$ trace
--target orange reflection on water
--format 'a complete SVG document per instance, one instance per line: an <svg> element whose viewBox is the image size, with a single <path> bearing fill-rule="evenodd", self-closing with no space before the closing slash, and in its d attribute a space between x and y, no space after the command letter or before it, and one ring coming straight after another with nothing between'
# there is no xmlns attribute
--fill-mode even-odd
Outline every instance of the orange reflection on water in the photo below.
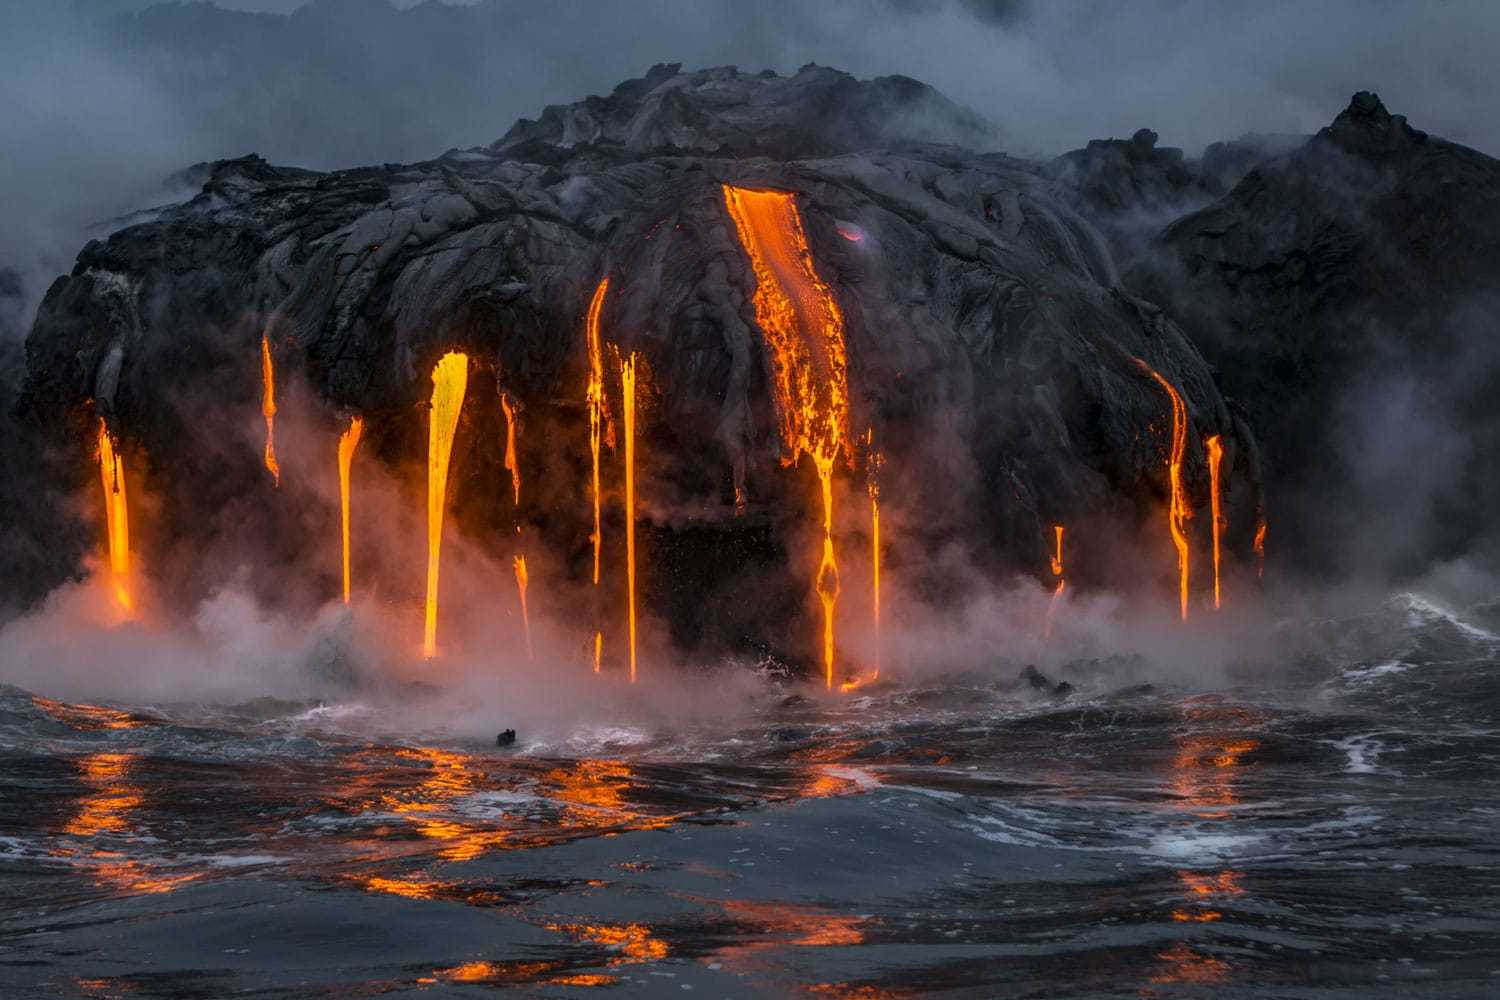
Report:
<svg viewBox="0 0 1500 1000"><path fill-rule="evenodd" d="M528 984L591 987L611 986L618 981L616 977L598 973L580 973L566 971L567 963L550 959L549 961L470 961L454 967L435 970L432 976L416 979L417 984L429 984L440 982L499 985L515 985Z"/></svg>
<svg viewBox="0 0 1500 1000"><path fill-rule="evenodd" d="M666 942L654 936L646 924L632 922L624 924L545 924L546 929L559 933L564 933L578 940L602 946L611 951L618 953L619 957L610 959L609 966L661 960L669 955L669 948Z"/></svg>
<svg viewBox="0 0 1500 1000"><path fill-rule="evenodd" d="M128 782L136 758L131 754L114 752L86 755L77 761L81 778L96 790L80 800L78 810L60 830L63 835L91 840L106 835L128 835L136 825L132 815L144 801L143 789ZM89 848L63 846L53 849L55 855L80 861L93 872L97 884L148 894L168 892L199 877L200 873L164 875L116 851L96 845Z"/></svg>
<svg viewBox="0 0 1500 1000"><path fill-rule="evenodd" d="M1245 756L1260 748L1260 740L1242 734L1257 721L1253 714L1243 708L1210 704L1188 704L1184 710L1187 721L1208 730L1177 736L1177 748L1172 761L1172 787L1181 804L1193 810L1199 818L1222 819L1229 815L1227 807L1239 803L1235 788Z"/></svg>
<svg viewBox="0 0 1500 1000"><path fill-rule="evenodd" d="M361 876L356 881L367 891L387 893L413 899L436 899L442 891L451 888L447 883L412 879L393 879L375 876Z"/></svg>
<svg viewBox="0 0 1500 1000"><path fill-rule="evenodd" d="M80 704L69 704L33 695L32 700L34 705L54 719L80 731L120 730L140 727L147 723L133 718L126 712L94 705Z"/></svg>
<svg viewBox="0 0 1500 1000"><path fill-rule="evenodd" d="M1154 956L1164 964L1148 981L1157 984L1211 985L1223 983L1227 979L1230 967L1226 961L1195 951L1185 942L1179 941L1170 948Z"/></svg>
<svg viewBox="0 0 1500 1000"><path fill-rule="evenodd" d="M1195 873L1179 869L1176 874L1187 893L1185 905L1174 909L1171 914L1173 921L1203 923L1218 922L1224 916L1220 910L1208 908L1213 904L1224 899L1243 895L1245 891L1239 883L1241 873L1229 870L1216 873Z"/></svg>

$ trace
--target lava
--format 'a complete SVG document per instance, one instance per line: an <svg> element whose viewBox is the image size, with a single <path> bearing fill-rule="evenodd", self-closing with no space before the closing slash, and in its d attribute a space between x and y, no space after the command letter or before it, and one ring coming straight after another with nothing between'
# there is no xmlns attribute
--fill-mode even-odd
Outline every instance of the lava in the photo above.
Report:
<svg viewBox="0 0 1500 1000"><path fill-rule="evenodd" d="M1263 577L1264 571L1265 547L1265 540L1267 532L1267 525L1263 512L1259 516L1256 530L1253 541L1253 550L1257 558L1257 577Z"/></svg>
<svg viewBox="0 0 1500 1000"><path fill-rule="evenodd" d="M1208 437L1205 441L1209 465L1211 488L1212 541L1213 553L1214 587L1214 606L1217 610L1221 607L1220 584L1220 540L1224 521L1221 510L1221 489L1220 470L1223 454L1223 450L1220 435L1215 434Z"/></svg>
<svg viewBox="0 0 1500 1000"><path fill-rule="evenodd" d="M429 433L428 474L428 561L423 654L430 659L437 655L436 637L439 571L449 463L467 383L468 359L464 353L450 352L442 357L434 368Z"/></svg>
<svg viewBox="0 0 1500 1000"><path fill-rule="evenodd" d="M602 652L602 643L603 641L602 632L596 631L594 636L593 653L593 667L594 673L598 674L601 670Z"/></svg>
<svg viewBox="0 0 1500 1000"><path fill-rule="evenodd" d="M622 403L625 442L624 450L626 497L627 574L628 604L629 668L631 682L635 683L637 670L636 617L636 554L635 531L635 411L636 356L633 352L621 365Z"/></svg>
<svg viewBox="0 0 1500 1000"><path fill-rule="evenodd" d="M104 494L111 582L117 604L127 616L133 612L134 604L129 582L130 564L127 493L122 462L105 422L101 417L98 432L98 457Z"/></svg>
<svg viewBox="0 0 1500 1000"><path fill-rule="evenodd" d="M515 505L519 507L519 497L521 485L520 472L516 448L516 415L517 407L507 392L501 390L500 399L506 422L506 445L504 457L504 468L509 471L512 481Z"/></svg>
<svg viewBox="0 0 1500 1000"><path fill-rule="evenodd" d="M362 417L353 417L348 428L340 437L338 447L338 464L340 489L341 519L343 604L349 605L351 596L350 539L350 488L352 459L361 437L363 426Z"/></svg>
<svg viewBox="0 0 1500 1000"><path fill-rule="evenodd" d="M589 378L586 395L590 427L590 443L592 458L593 544L593 585L599 585L602 541L600 456L601 434L605 408L604 371L600 334L600 316L610 280L606 277L599 282L591 301L586 318L586 336L589 364Z"/></svg>
<svg viewBox="0 0 1500 1000"><path fill-rule="evenodd" d="M872 621L875 647L874 654L874 665L871 680L879 679L882 663L881 620L881 547L879 505L880 490L878 478L879 467L884 461L880 452L873 450L873 429L867 429L866 442L869 451L867 459L867 492L871 503Z"/></svg>
<svg viewBox="0 0 1500 1000"><path fill-rule="evenodd" d="M1065 528L1062 524L1054 525L1055 541L1055 553L1051 558L1051 572L1057 579L1057 583L1048 607L1044 624L1044 639L1050 639L1056 608L1065 589L1066 583L1064 576L1063 549Z"/></svg>
<svg viewBox="0 0 1500 1000"><path fill-rule="evenodd" d="M529 661L534 660L534 652L529 621L529 615L527 601L527 590L529 579L524 555L518 553L514 558L514 571L517 584L520 605L527 653Z"/></svg>
<svg viewBox="0 0 1500 1000"><path fill-rule="evenodd" d="M264 451L264 464L273 476L274 485L279 488L280 470L276 459L274 445L274 419L276 412L274 380L274 370L268 337L263 333L261 345L262 377L263 384L262 401L262 411L266 426L266 441Z"/></svg>
<svg viewBox="0 0 1500 1000"><path fill-rule="evenodd" d="M1191 516L1182 477L1182 469L1187 440L1187 416L1185 403L1175 387L1165 378L1140 359L1135 359L1137 365L1154 379L1168 394L1171 401L1173 425L1171 449L1168 460L1169 488L1169 531L1178 555L1180 604L1180 617L1185 622L1188 617L1189 577L1189 544L1185 528L1186 522Z"/></svg>
<svg viewBox="0 0 1500 1000"><path fill-rule="evenodd" d="M817 275L794 195L785 192L753 190L723 185L725 203L756 278L753 305L769 356L784 453L783 464L794 464L804 453L812 459L819 477L823 504L824 537L815 586L823 611L823 656L826 687L833 688L834 617L840 585L832 537L833 515L832 473L835 461L847 445L849 410L843 317L828 285Z"/></svg>

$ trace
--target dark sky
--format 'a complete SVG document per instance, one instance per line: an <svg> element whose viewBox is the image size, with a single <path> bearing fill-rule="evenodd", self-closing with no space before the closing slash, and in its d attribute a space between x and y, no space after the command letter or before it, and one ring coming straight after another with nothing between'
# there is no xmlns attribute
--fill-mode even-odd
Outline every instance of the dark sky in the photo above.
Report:
<svg viewBox="0 0 1500 1000"><path fill-rule="evenodd" d="M432 1L398 14L381 0L233 0L152 8L140 0L0 0L0 134L5 136L0 178L10 217L0 231L0 265L22 266L33 285L68 265L84 225L151 199L161 178L193 162L256 151L275 161L318 167L425 158L449 148L492 142L520 115L603 91L661 61L791 71L811 60L864 77L901 72L932 84L997 124L997 144L1012 152L1050 154L1149 125L1168 143L1195 151L1208 142L1252 131L1309 132L1330 121L1356 89L1373 89L1419 127L1492 153L1500 152L1500 94L1493 63L1500 46L1500 3L1484 0L1423 3L1386 0L1130 0L628 0L484 0L455 10Z"/></svg>

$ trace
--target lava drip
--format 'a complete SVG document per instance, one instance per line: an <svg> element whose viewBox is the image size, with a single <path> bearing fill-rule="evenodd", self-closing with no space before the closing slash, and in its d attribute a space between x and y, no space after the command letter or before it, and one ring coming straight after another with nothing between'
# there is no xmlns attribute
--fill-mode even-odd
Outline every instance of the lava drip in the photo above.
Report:
<svg viewBox="0 0 1500 1000"><path fill-rule="evenodd" d="M127 495L122 460L104 421L101 417L98 432L98 458L104 495L111 584L117 604L124 615L129 618L134 613L134 602L130 587L130 567Z"/></svg>
<svg viewBox="0 0 1500 1000"><path fill-rule="evenodd" d="M1154 379L1168 394L1171 402L1173 427L1171 447L1168 460L1169 495L1169 531L1178 555L1180 604L1180 617L1185 622L1188 617L1189 579L1189 543L1185 526L1191 515L1183 482L1182 469L1187 440L1187 411L1182 397L1171 383L1142 360L1135 359L1137 365Z"/></svg>
<svg viewBox="0 0 1500 1000"><path fill-rule="evenodd" d="M622 406L625 442L624 447L626 511L628 623L629 656L629 673L632 684L636 681L637 665L635 504L635 418L636 356L633 352L621 364Z"/></svg>
<svg viewBox="0 0 1500 1000"><path fill-rule="evenodd" d="M1051 573L1058 579L1046 613L1044 625L1044 640L1050 639L1054 618L1058 604L1065 589L1066 583L1064 576L1063 550L1065 527L1060 525L1054 525L1055 541L1055 552L1051 559Z"/></svg>
<svg viewBox="0 0 1500 1000"><path fill-rule="evenodd" d="M356 416L351 419L348 429L341 434L338 445L338 465L341 511L342 568L342 598L345 605L349 605L351 598L350 526L350 491L352 458L362 435L363 419Z"/></svg>
<svg viewBox="0 0 1500 1000"><path fill-rule="evenodd" d="M423 655L430 660L437 655L437 612L440 557L446 500L446 486L452 449L467 384L468 358L464 353L450 352L442 357L434 369L429 432L428 477L428 560Z"/></svg>
<svg viewBox="0 0 1500 1000"><path fill-rule="evenodd" d="M519 465L516 446L516 418L517 406L503 388L500 392L500 400L506 423L506 443L503 466L510 474L513 487L514 503L518 508L521 483Z"/></svg>
<svg viewBox="0 0 1500 1000"><path fill-rule="evenodd" d="M835 652L834 618L840 579L833 544L833 466L841 451L847 450L849 416L846 350L842 315L829 287L816 272L794 195L785 192L753 190L723 185L725 203L757 280L752 302L768 353L786 465L808 454L816 468L822 493L824 536L815 585L823 611L823 656L826 687L832 689Z"/></svg>
<svg viewBox="0 0 1500 1000"><path fill-rule="evenodd" d="M1257 561L1257 577L1263 577L1264 573L1265 549L1265 540L1267 532L1267 525L1263 511L1258 516L1257 526L1253 540L1253 548Z"/></svg>
<svg viewBox="0 0 1500 1000"><path fill-rule="evenodd" d="M591 539L593 547L593 585L599 585L602 541L600 451L605 408L604 371L600 333L600 316L610 280L606 276L597 286L589 307L586 320L586 336L589 365L589 378L586 394L586 403L589 416L592 465L593 534Z"/></svg>
<svg viewBox="0 0 1500 1000"><path fill-rule="evenodd" d="M1212 529L1212 546L1214 581L1214 606L1217 611L1221 606L1220 586L1221 536L1224 522L1221 507L1221 483L1220 474L1223 451L1220 434L1208 436L1205 442L1208 459L1210 476Z"/></svg>
<svg viewBox="0 0 1500 1000"><path fill-rule="evenodd" d="M527 589L529 580L524 554L517 554L514 558L514 571L518 589L528 661L534 660L534 652L530 627L527 600Z"/></svg>
<svg viewBox="0 0 1500 1000"><path fill-rule="evenodd" d="M275 454L274 441L274 418L276 413L274 375L274 369L268 337L263 333L261 344L262 380L263 386L261 407L266 426L266 441L264 449L264 465L273 476L274 485L279 488L280 471Z"/></svg>
<svg viewBox="0 0 1500 1000"><path fill-rule="evenodd" d="M867 455L867 493L870 499L871 515L872 609L872 619L874 642L874 665L871 680L879 679L882 663L881 590L881 548L878 471L884 460L882 454L873 448L873 429L869 428L866 435Z"/></svg>

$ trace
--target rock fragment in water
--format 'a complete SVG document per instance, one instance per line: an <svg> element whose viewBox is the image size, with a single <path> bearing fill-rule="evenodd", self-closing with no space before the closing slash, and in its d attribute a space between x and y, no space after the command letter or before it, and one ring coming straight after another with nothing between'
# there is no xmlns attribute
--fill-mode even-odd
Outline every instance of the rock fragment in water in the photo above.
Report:
<svg viewBox="0 0 1500 1000"><path fill-rule="evenodd" d="M507 729L500 732L496 738L496 747L505 747L514 745L516 741L516 733L514 729Z"/></svg>

